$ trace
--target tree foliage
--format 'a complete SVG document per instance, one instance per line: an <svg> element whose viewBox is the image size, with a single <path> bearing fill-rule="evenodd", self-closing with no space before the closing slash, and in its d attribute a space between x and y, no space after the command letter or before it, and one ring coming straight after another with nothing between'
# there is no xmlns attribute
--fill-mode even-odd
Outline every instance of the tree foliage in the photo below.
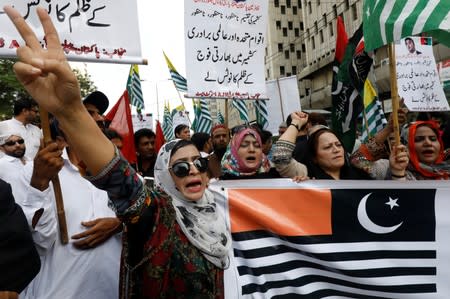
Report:
<svg viewBox="0 0 450 299"><path fill-rule="evenodd" d="M15 99L28 96L27 92L17 80L13 71L13 65L16 61L12 59L0 59L0 120L11 118L13 113L13 107ZM87 72L82 72L77 69L73 69L74 72L80 84L81 96L83 98L90 93L96 90L96 87L90 76Z"/></svg>

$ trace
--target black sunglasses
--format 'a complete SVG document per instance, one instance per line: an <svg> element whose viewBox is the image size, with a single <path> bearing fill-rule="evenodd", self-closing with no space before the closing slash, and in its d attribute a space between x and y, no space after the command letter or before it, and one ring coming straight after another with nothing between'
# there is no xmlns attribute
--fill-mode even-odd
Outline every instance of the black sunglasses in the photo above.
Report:
<svg viewBox="0 0 450 299"><path fill-rule="evenodd" d="M181 178L188 176L190 172L190 165L191 165L195 166L200 173L203 173L207 171L208 167L208 159L206 158L200 157L191 162L183 161L182 161L174 163L169 169L170 170L178 177Z"/></svg>
<svg viewBox="0 0 450 299"><path fill-rule="evenodd" d="M8 141L3 144L9 146L14 146L16 143L19 144L19 145L24 143L24 139L18 139L20 140L12 141Z"/></svg>

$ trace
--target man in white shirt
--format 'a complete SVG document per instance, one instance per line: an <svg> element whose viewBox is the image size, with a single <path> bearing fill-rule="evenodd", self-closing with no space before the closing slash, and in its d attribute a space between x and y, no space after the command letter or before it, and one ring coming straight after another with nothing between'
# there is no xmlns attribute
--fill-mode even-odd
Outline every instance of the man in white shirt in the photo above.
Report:
<svg viewBox="0 0 450 299"><path fill-rule="evenodd" d="M39 127L38 127L33 124L36 120L38 113L38 106L32 99L28 98L17 99L14 105L14 117L11 119L5 121L14 131L18 132L25 141L26 150L25 155L28 159L32 160L35 156L39 149L42 137L42 133Z"/></svg>

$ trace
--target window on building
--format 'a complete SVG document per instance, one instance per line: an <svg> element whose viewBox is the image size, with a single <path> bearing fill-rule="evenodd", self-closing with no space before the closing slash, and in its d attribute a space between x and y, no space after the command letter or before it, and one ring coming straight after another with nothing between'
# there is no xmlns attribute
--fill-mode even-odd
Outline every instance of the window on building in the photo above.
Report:
<svg viewBox="0 0 450 299"><path fill-rule="evenodd" d="M304 28L304 23L302 22L300 22L300 30L302 30L303 32Z"/></svg>
<svg viewBox="0 0 450 299"><path fill-rule="evenodd" d="M312 48L314 51L315 47L315 40L314 35L312 38L311 36L311 42Z"/></svg>
<svg viewBox="0 0 450 299"><path fill-rule="evenodd" d="M286 14L286 7L283 5L280 6L281 14Z"/></svg>
<svg viewBox="0 0 450 299"><path fill-rule="evenodd" d="M302 0L298 0L298 8L301 9L302 7Z"/></svg>
<svg viewBox="0 0 450 299"><path fill-rule="evenodd" d="M288 29L291 30L293 29L293 22L292 21L288 21Z"/></svg>
<svg viewBox="0 0 450 299"><path fill-rule="evenodd" d="M316 36L318 33L318 24L316 20L314 23L314 28Z"/></svg>
<svg viewBox="0 0 450 299"><path fill-rule="evenodd" d="M281 29L281 21L276 21L276 29L279 30Z"/></svg>
<svg viewBox="0 0 450 299"><path fill-rule="evenodd" d="M334 36L333 24L331 22L328 27L329 27L329 32L330 36Z"/></svg>
<svg viewBox="0 0 450 299"><path fill-rule="evenodd" d="M290 57L289 50L285 50L284 53L285 59L289 59Z"/></svg>
<svg viewBox="0 0 450 299"><path fill-rule="evenodd" d="M267 69L267 78L265 79L270 78L270 69Z"/></svg>
<svg viewBox="0 0 450 299"><path fill-rule="evenodd" d="M316 0L317 2L317 6L320 6L320 0Z"/></svg>
<svg viewBox="0 0 450 299"><path fill-rule="evenodd" d="M281 52L283 51L283 44L282 43L278 43L278 51Z"/></svg>
<svg viewBox="0 0 450 299"><path fill-rule="evenodd" d="M274 0L274 5L275 7L279 7L279 0Z"/></svg>
<svg viewBox="0 0 450 299"><path fill-rule="evenodd" d="M297 49L296 54L297 59L301 59L301 52L302 51L298 50Z"/></svg>
<svg viewBox="0 0 450 299"><path fill-rule="evenodd" d="M294 43L290 43L290 52L295 52L295 44Z"/></svg>
<svg viewBox="0 0 450 299"><path fill-rule="evenodd" d="M302 52L305 52L306 50L305 44L302 44Z"/></svg>
<svg viewBox="0 0 450 299"><path fill-rule="evenodd" d="M292 10L293 15L297 15L297 6L294 6L293 5Z"/></svg>
<svg viewBox="0 0 450 299"><path fill-rule="evenodd" d="M348 10L350 6L349 1L350 0L345 0L345 10Z"/></svg>
<svg viewBox="0 0 450 299"><path fill-rule="evenodd" d="M297 74L297 68L298 67L294 66L292 68L292 74L295 74L293 75Z"/></svg>
<svg viewBox="0 0 450 299"><path fill-rule="evenodd" d="M358 16L356 4L355 2L352 6L352 14L353 20L357 20L358 18Z"/></svg>
<svg viewBox="0 0 450 299"><path fill-rule="evenodd" d="M300 34L299 33L300 29L299 31L299 28L294 28L294 33L295 37L299 37Z"/></svg>
<svg viewBox="0 0 450 299"><path fill-rule="evenodd" d="M283 36L286 37L288 36L288 32L286 27L284 27L282 28L283 34Z"/></svg>
<svg viewBox="0 0 450 299"><path fill-rule="evenodd" d="M286 0L286 4L287 8L290 8L291 6L291 0Z"/></svg>
<svg viewBox="0 0 450 299"><path fill-rule="evenodd" d="M308 8L309 14L312 14L312 9L311 2L308 2Z"/></svg>
<svg viewBox="0 0 450 299"><path fill-rule="evenodd" d="M327 15L325 12L323 15L323 19L325 24L327 23Z"/></svg>
<svg viewBox="0 0 450 299"><path fill-rule="evenodd" d="M323 43L324 41L324 37L323 30L320 30L319 35L320 39L320 43Z"/></svg>
<svg viewBox="0 0 450 299"><path fill-rule="evenodd" d="M285 67L284 66L280 66L280 75L285 75Z"/></svg>
<svg viewBox="0 0 450 299"><path fill-rule="evenodd" d="M334 5L333 6L333 18L337 18L338 14L337 12L337 8L336 4Z"/></svg>

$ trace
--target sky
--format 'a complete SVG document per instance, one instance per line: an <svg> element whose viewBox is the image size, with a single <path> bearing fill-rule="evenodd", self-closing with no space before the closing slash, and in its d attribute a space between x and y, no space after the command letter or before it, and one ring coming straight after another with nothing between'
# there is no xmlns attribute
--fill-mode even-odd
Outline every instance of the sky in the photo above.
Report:
<svg viewBox="0 0 450 299"><path fill-rule="evenodd" d="M159 118L162 122L164 101L169 101L171 109L181 104L180 98L170 78L168 68L163 55L163 49L181 76L186 76L185 67L184 34L184 1L159 1L137 0L141 46L143 58L148 59L148 65L139 65L139 70L145 105L144 113L153 113L155 120L158 116L157 107L159 107ZM90 63L82 64L78 63L74 65L82 69L86 69L96 87L107 95L110 101L109 109L115 104L125 90L130 65L123 64ZM191 100L183 98L188 110L191 110ZM132 113L136 111L133 107Z"/></svg>

